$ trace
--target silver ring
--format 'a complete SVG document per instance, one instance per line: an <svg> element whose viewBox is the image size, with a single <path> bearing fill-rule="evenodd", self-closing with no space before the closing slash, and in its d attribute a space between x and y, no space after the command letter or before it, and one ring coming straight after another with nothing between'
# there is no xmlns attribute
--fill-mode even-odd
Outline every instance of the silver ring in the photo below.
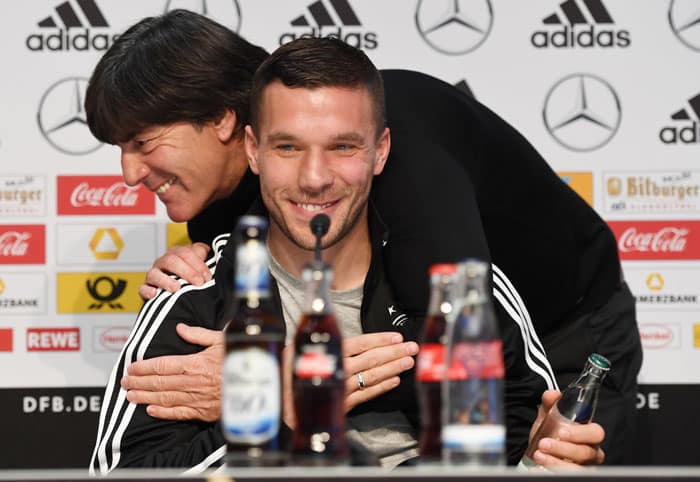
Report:
<svg viewBox="0 0 700 482"><path fill-rule="evenodd" d="M359 372L355 375L357 376L359 389L362 390L366 387L366 385L362 376L361 372Z"/></svg>

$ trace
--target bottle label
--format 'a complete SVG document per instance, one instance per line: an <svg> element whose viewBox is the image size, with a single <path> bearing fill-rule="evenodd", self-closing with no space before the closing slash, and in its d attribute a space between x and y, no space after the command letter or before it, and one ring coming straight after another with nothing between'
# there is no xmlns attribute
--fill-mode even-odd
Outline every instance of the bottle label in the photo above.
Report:
<svg viewBox="0 0 700 482"><path fill-rule="evenodd" d="M225 437L230 443L257 445L263 444L277 436L279 430L281 407L281 389L279 364L276 356L258 347L253 347L229 353L225 358L223 370L222 405L222 425Z"/></svg>
<svg viewBox="0 0 700 482"><path fill-rule="evenodd" d="M265 244L256 239L250 239L243 243L237 246L236 259L235 292L238 295L244 295L251 291L255 291L261 296L266 296L269 292L268 254Z"/></svg>
<svg viewBox="0 0 700 482"><path fill-rule="evenodd" d="M437 343L429 343L420 345L420 350L417 359L416 376L418 381L423 382L439 382L443 380L445 371L445 355L446 349L445 345Z"/></svg>
<svg viewBox="0 0 700 482"><path fill-rule="evenodd" d="M319 350L319 345L314 345L310 347L302 347L301 352L297 357L294 368L295 377L306 379L311 378L317 378L326 379L332 377L336 371L338 366L338 359L335 355Z"/></svg>
<svg viewBox="0 0 700 482"><path fill-rule="evenodd" d="M450 365L447 371L447 379L452 380L481 379L500 379L504 378L505 370L502 352L502 344L501 340L489 340L491 341L473 342L463 342L455 344L452 348Z"/></svg>
<svg viewBox="0 0 700 482"><path fill-rule="evenodd" d="M443 447L449 450L453 451L481 453L503 453L505 446L505 426L498 424L483 424L479 425L459 424L447 425L442 429L441 435Z"/></svg>

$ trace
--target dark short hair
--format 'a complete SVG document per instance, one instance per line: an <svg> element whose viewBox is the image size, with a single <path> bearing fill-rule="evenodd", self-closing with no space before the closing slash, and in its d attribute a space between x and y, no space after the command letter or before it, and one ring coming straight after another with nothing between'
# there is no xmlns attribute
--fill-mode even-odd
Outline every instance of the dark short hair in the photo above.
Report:
<svg viewBox="0 0 700 482"><path fill-rule="evenodd" d="M147 127L185 121L199 125L220 118L229 108L237 114L235 135L240 135L249 120L248 97L254 71L268 55L265 50L250 43L225 27L201 15L185 10L175 10L161 16L145 18L131 27L119 37L99 61L93 72L86 92L85 105L88 124L94 136L106 143L125 142Z"/></svg>
<svg viewBox="0 0 700 482"><path fill-rule="evenodd" d="M336 38L311 38L303 37L285 44L273 52L260 66L255 74L250 97L250 123L257 132L263 91L267 85L277 80L281 81L286 87L312 89L322 87L330 87L367 88L373 103L377 135L378 137L386 125L385 105L383 83L381 76L374 65L364 52Z"/></svg>

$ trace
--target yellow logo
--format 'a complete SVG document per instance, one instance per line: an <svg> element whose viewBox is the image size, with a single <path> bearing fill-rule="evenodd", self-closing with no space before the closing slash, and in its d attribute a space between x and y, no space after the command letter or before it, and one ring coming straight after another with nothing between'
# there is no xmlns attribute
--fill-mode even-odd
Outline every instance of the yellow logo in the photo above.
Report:
<svg viewBox="0 0 700 482"><path fill-rule="evenodd" d="M192 243L188 235L186 223L168 223L166 227L166 238L167 248L175 246L186 246L192 244Z"/></svg>
<svg viewBox="0 0 700 482"><path fill-rule="evenodd" d="M6 286L2 279L0 277L0 295L2 295L4 293Z"/></svg>
<svg viewBox="0 0 700 482"><path fill-rule="evenodd" d="M583 199L591 206L593 206L593 176L592 172L557 172L558 176Z"/></svg>
<svg viewBox="0 0 700 482"><path fill-rule="evenodd" d="M694 335L694 347L699 348L700 348L700 324L695 324L693 325Z"/></svg>
<svg viewBox="0 0 700 482"><path fill-rule="evenodd" d="M650 291L660 291L664 286L664 280L660 273L651 273L646 280L646 285Z"/></svg>
<svg viewBox="0 0 700 482"><path fill-rule="evenodd" d="M99 260L116 260L124 247L124 243L115 228L98 228L95 232L89 243L89 246L95 258Z"/></svg>
<svg viewBox="0 0 700 482"><path fill-rule="evenodd" d="M142 306L143 302L138 293L138 288L143 282L145 278L145 273L137 272L122 272L118 273L57 273L57 313L137 313Z"/></svg>
<svg viewBox="0 0 700 482"><path fill-rule="evenodd" d="M607 191L610 196L619 196L622 192L622 188L623 184L621 179L618 177L610 177L607 181Z"/></svg>

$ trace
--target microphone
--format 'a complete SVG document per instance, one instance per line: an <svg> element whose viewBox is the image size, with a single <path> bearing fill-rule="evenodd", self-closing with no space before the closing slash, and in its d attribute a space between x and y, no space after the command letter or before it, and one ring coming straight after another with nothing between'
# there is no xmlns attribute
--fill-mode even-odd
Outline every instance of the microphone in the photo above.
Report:
<svg viewBox="0 0 700 482"><path fill-rule="evenodd" d="M321 240L324 235L328 232L330 224L330 218L325 214L317 214L311 219L310 223L310 227L312 232L316 238L316 244L315 253L316 261L320 263L321 261Z"/></svg>

